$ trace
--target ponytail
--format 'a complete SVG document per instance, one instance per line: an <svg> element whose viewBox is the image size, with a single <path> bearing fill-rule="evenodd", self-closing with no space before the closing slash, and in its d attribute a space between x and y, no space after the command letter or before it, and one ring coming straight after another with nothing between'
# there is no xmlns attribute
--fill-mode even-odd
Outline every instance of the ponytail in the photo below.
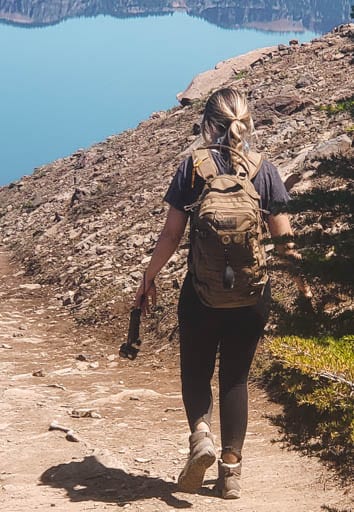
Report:
<svg viewBox="0 0 354 512"><path fill-rule="evenodd" d="M221 89L213 93L207 101L202 122L202 135L207 143L214 143L218 140L229 148L229 159L232 167L236 173L240 165L248 168L247 154L249 150L249 141L254 130L254 126L245 95L230 87Z"/></svg>

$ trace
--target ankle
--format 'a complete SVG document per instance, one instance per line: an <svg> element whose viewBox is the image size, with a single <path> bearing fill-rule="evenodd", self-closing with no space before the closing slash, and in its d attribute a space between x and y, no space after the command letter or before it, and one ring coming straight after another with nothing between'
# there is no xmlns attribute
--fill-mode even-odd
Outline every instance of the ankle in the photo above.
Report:
<svg viewBox="0 0 354 512"><path fill-rule="evenodd" d="M229 464L236 464L240 462L241 461L241 457L232 452L224 452L226 453L222 453L221 458L224 463Z"/></svg>
<svg viewBox="0 0 354 512"><path fill-rule="evenodd" d="M210 432L210 428L208 424L205 422L200 422L195 426L195 430L194 428L193 433L198 432Z"/></svg>

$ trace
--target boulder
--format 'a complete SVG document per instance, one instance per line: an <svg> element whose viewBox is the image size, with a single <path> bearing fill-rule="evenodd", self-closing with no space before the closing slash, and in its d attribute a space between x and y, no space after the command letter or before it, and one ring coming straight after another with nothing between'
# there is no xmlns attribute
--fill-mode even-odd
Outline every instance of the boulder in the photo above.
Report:
<svg viewBox="0 0 354 512"><path fill-rule="evenodd" d="M217 64L213 70L209 70L196 76L185 90L177 94L178 101L184 106L192 103L197 100L202 98L212 90L215 90L219 88L226 82L230 80L232 76L242 71L247 69L260 59L276 51L278 47L274 46L252 51L240 56L223 61Z"/></svg>
<svg viewBox="0 0 354 512"><path fill-rule="evenodd" d="M320 143L312 149L308 154L306 160L312 161L319 160L327 159L331 158L335 156L345 156L351 151L352 143L351 139L345 134L332 139Z"/></svg>

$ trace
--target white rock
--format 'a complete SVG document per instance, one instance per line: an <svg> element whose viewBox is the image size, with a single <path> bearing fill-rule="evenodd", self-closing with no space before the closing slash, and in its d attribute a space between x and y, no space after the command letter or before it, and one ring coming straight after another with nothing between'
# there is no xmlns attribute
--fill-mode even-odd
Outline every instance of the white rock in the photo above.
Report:
<svg viewBox="0 0 354 512"><path fill-rule="evenodd" d="M22 289L30 290L31 291L39 289L42 287L40 284L32 283L28 283L30 284L25 284L19 285L19 288Z"/></svg>

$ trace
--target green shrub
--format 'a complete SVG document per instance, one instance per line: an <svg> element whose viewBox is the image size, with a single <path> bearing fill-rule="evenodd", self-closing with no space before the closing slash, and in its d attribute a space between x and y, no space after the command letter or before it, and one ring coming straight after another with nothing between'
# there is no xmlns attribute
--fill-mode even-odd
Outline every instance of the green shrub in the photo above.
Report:
<svg viewBox="0 0 354 512"><path fill-rule="evenodd" d="M318 450L321 456L339 464L341 470L344 474L353 463L354 433L354 335L348 335L337 339L332 337L320 338L303 338L296 336L279 337L269 340L268 344L271 355L272 363L264 373L267 386L285 405L283 425L287 424L288 438L303 448L309 448Z"/></svg>
<svg viewBox="0 0 354 512"><path fill-rule="evenodd" d="M353 118L354 116L354 95L350 96L352 97L345 98L336 102L335 104L326 105L322 105L320 106L320 110L325 111L330 115L332 115L343 112L349 112Z"/></svg>
<svg viewBox="0 0 354 512"><path fill-rule="evenodd" d="M236 80L240 80L246 77L248 73L247 70L242 70L238 72L234 71L233 79Z"/></svg>

